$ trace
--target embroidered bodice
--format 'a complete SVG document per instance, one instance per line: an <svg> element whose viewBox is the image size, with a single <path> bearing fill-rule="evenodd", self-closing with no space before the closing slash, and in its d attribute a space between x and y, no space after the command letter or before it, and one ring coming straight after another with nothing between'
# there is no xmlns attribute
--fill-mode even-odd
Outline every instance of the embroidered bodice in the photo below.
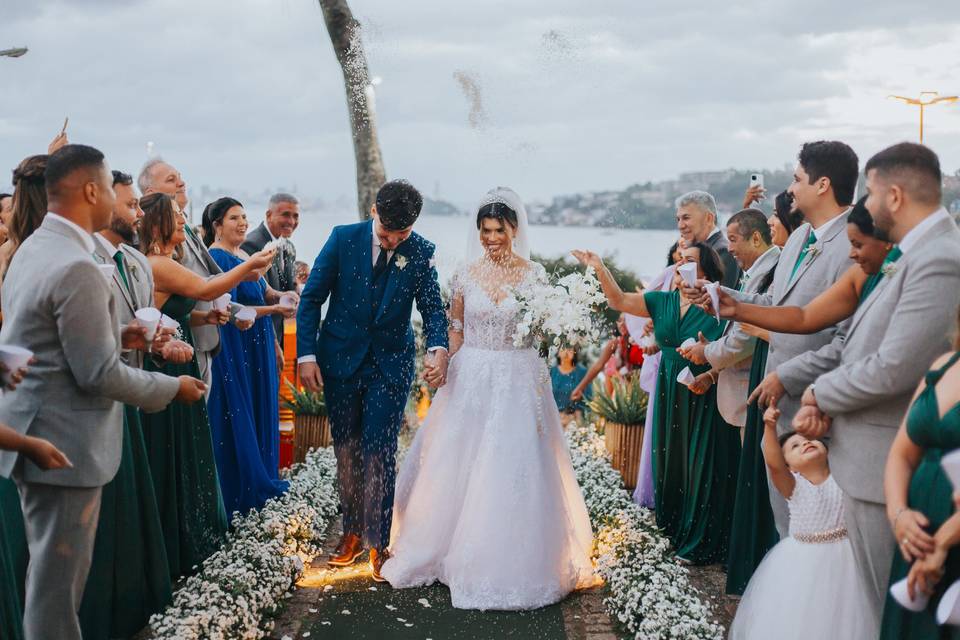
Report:
<svg viewBox="0 0 960 640"><path fill-rule="evenodd" d="M838 535L838 532L846 529L843 504L843 492L830 475L822 484L814 485L801 475L795 473L796 484L792 495L788 502L790 517L789 533L792 537L805 542L824 542L829 540L810 539L819 536Z"/></svg>
<svg viewBox="0 0 960 640"><path fill-rule="evenodd" d="M478 349L498 351L524 349L532 348L533 338L528 336L521 347L515 346L513 337L520 318L520 306L513 290L546 284L547 279L545 269L537 263L530 263L529 267L516 288L505 285L500 292L502 300L495 301L485 287L471 272L469 267L463 267L455 273L451 285L454 295L462 295L464 306L464 346Z"/></svg>

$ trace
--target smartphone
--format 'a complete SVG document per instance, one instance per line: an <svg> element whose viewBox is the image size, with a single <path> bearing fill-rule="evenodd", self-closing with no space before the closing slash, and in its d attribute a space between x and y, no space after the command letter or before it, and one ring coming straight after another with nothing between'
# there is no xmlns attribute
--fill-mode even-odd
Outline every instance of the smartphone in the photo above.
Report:
<svg viewBox="0 0 960 640"><path fill-rule="evenodd" d="M764 177L762 173L756 173L752 174L751 173L749 186L752 188L758 186L763 189L764 185Z"/></svg>

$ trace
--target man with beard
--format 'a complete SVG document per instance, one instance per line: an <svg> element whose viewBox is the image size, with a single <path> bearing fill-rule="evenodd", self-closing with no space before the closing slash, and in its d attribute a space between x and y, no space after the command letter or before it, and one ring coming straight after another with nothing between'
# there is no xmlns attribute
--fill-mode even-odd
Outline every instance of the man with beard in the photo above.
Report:
<svg viewBox="0 0 960 640"><path fill-rule="evenodd" d="M923 514L908 508L906 494L884 496L884 469L890 447L909 405L912 393L936 357L949 350L948 336L952 333L960 300L960 231L942 204L942 177L938 158L928 147L913 143L899 143L876 154L866 163L867 209L873 218L877 237L897 244L902 254L853 315L840 352L831 352L827 370L803 394L801 409L796 416L793 427L806 438L830 436L830 470L843 491L846 526L861 575L879 622L896 544L905 558L922 558L930 539Z"/></svg>

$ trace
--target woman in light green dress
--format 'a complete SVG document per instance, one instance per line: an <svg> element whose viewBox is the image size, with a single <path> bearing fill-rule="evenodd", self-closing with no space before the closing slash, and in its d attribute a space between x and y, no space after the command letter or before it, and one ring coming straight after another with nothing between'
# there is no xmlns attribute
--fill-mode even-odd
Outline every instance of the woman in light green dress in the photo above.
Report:
<svg viewBox="0 0 960 640"><path fill-rule="evenodd" d="M697 339L700 332L710 341L720 337L724 325L684 298L680 290L639 294L623 293L597 255L587 252L574 252L579 260L596 269L611 308L653 319L654 333L662 352L654 409L652 445L655 504L658 524L670 538L679 556L693 563L704 564L722 561L726 557L740 448L739 433L723 421L716 407L716 392L712 384L706 393L699 392L710 367L695 365L681 357L676 349L688 338ZM723 267L715 251L700 242L682 251L683 261L699 264L698 277L714 281L722 280ZM700 379L689 388L677 381L678 374L686 367Z"/></svg>

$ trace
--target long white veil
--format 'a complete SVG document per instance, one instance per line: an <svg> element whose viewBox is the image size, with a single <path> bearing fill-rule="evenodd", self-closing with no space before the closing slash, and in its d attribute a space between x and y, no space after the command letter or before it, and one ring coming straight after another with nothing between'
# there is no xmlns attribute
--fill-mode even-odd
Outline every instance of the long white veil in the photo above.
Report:
<svg viewBox="0 0 960 640"><path fill-rule="evenodd" d="M476 211L489 204L500 203L509 207L517 213L518 227L513 243L513 252L526 260L530 260L529 229L528 216L521 197L514 191L507 187L498 187L487 192L478 205ZM466 256L467 262L471 263L479 259L484 253L484 249L480 240L480 234L476 224L476 214L469 217L469 223Z"/></svg>

